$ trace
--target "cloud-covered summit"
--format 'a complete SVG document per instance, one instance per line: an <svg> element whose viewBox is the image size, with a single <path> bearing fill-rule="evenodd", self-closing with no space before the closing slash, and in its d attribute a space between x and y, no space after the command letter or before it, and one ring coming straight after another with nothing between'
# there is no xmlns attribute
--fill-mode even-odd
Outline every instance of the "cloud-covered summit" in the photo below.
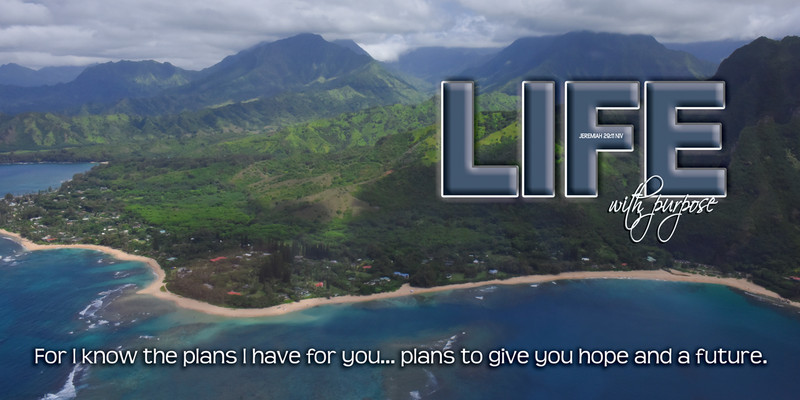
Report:
<svg viewBox="0 0 800 400"><path fill-rule="evenodd" d="M506 46L518 37L563 33L578 30L649 34L664 42L707 41L725 39L751 39L759 36L778 37L798 33L800 6L795 1L683 0L656 2L569 0L494 1L474 0L435 1L417 0L390 0L377 2L368 0L319 1L231 0L225 2L201 0L175 0L167 2L152 0L30 0L0 0L0 64L13 63L36 68L55 65L80 65L124 59L167 61L184 68L199 69L209 66L236 50L264 41L276 40L302 32L317 32L328 40L353 39L377 59L391 60L404 51L423 46L486 47Z"/></svg>

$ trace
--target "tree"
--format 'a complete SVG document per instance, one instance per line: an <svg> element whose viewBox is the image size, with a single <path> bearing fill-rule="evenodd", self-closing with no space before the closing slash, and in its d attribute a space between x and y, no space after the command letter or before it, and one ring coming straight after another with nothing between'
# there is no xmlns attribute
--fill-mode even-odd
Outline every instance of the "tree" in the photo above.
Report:
<svg viewBox="0 0 800 400"><path fill-rule="evenodd" d="M411 276L410 281L411 286L420 287L431 287L437 285L437 278L436 273L429 268L424 268Z"/></svg>

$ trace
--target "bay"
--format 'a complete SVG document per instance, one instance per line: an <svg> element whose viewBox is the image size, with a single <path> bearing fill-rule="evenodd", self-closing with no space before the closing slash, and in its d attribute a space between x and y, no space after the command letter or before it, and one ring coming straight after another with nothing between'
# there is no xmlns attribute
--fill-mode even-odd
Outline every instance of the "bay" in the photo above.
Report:
<svg viewBox="0 0 800 400"><path fill-rule="evenodd" d="M491 286L370 302L319 307L279 317L242 319L218 317L176 308L173 304L135 293L136 289L149 283L153 274L141 263L117 261L102 253L83 250L23 251L11 240L0 240L0 341L0 373L4 378L0 390L10 398L71 398L86 399L129 398L176 398L403 399L415 398L438 399L531 398L551 399L618 398L796 398L796 366L800 356L800 315L796 309L782 307L719 285L635 280L582 280L503 287ZM453 350L465 348L486 355L492 350L560 350L577 354L577 350L673 350L672 365L551 365L539 368L532 364L489 367L486 360L479 365L464 365L460 359L452 365L383 365L342 367L342 355L353 350L381 351L382 358L399 361L401 350ZM94 349L200 351L234 351L239 361L234 365L144 365L140 358L134 366L54 366L32 365L34 348L62 349L81 348ZM694 353L698 349L760 350L769 363L765 365L696 365ZM260 350L300 351L301 365L240 365L242 351ZM308 365L306 355L309 348L335 352L329 365ZM691 365L677 365L675 355L682 349L692 353Z"/></svg>
<svg viewBox="0 0 800 400"><path fill-rule="evenodd" d="M75 174L85 172L92 168L97 163L34 163L32 164L0 164L0 196L9 193L16 195L30 194L48 190L48 188L57 189L63 182L71 179Z"/></svg>

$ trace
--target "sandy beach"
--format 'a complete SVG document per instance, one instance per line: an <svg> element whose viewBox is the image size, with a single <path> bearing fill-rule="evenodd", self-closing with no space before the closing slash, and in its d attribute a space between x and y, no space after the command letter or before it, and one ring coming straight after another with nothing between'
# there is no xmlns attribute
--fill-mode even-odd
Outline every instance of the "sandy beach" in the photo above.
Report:
<svg viewBox="0 0 800 400"><path fill-rule="evenodd" d="M27 250L31 251L67 248L76 248L100 251L120 260L130 260L146 263L156 276L155 280L148 286L137 293L152 296L175 303L177 306L209 314L230 317L255 317L276 316L324 305L371 301L420 294L473 288L491 285L512 285L531 284L564 280L591 279L633 279L704 283L724 285L756 295L766 297L781 303L800 308L800 302L788 301L774 292L743 279L714 277L676 271L654 270L619 271L591 271L567 272L556 275L535 275L516 277L504 280L493 280L478 282L457 284L428 288L414 288L406 283L396 291L363 296L350 295L327 298L312 298L266 308L252 309L236 309L217 306L196 300L183 297L160 289L164 286L165 273L156 261L150 258L131 254L105 246L93 245L41 245L26 239L17 234L0 229L0 235L8 236L19 243Z"/></svg>

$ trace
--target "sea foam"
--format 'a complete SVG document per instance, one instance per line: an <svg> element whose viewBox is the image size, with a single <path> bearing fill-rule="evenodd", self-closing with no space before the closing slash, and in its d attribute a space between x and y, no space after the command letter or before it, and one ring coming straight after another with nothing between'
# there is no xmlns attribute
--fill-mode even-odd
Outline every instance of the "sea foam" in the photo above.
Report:
<svg viewBox="0 0 800 400"><path fill-rule="evenodd" d="M45 400L60 400L73 399L77 397L77 390L74 382L79 378L85 375L88 370L89 366L81 364L76 364L70 373L60 391L54 394L50 393L47 394L40 399Z"/></svg>

